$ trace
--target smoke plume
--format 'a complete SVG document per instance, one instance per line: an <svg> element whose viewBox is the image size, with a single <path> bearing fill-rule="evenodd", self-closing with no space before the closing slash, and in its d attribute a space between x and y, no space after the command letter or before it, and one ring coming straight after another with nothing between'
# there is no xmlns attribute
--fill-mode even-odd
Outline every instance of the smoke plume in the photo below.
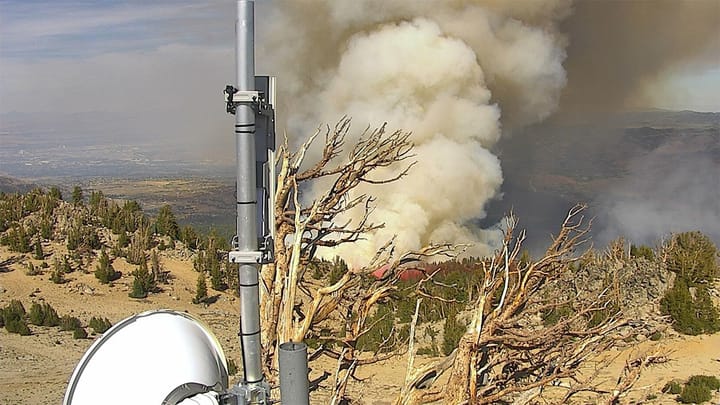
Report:
<svg viewBox="0 0 720 405"><path fill-rule="evenodd" d="M720 182L717 176L719 162L709 153L695 153L692 159L687 159L687 153L678 155L677 150L682 147L668 143L642 158L629 168L631 175L600 200L599 204L607 209L603 223L604 228L597 238L600 242L607 242L621 235L638 244L654 245L662 238L672 233L700 230L716 241L720 241Z"/></svg>
<svg viewBox="0 0 720 405"><path fill-rule="evenodd" d="M487 201L498 195L502 181L501 163L491 151L501 135L503 125L534 123L554 112L565 81L565 41L557 28L559 21L569 13L568 1L530 1L524 2L439 0L435 1L334 0L283 2L275 11L274 40L265 43L274 59L265 61L274 68L282 67L280 112L287 116L286 128L294 136L311 132L320 124L333 123L345 114L353 118L355 136L367 125L378 126L388 122L388 129L412 130L417 164L401 182L357 190L377 196L377 206L372 219L387 226L359 244L339 253L354 265L362 264L381 245L394 235L401 250L418 248L427 243L444 241L475 244L474 253L487 253L498 233L480 230L472 222L483 217Z"/></svg>
<svg viewBox="0 0 720 405"><path fill-rule="evenodd" d="M698 69L720 66L720 2L713 0L678 1L672 0L655 0L651 1L577 1L572 16L562 22L561 29L569 38L568 59L565 65L568 73L568 85L561 100L561 112L566 116L589 113L603 113L623 111L629 108L645 108L653 105L652 87L663 80L668 73L679 70Z"/></svg>

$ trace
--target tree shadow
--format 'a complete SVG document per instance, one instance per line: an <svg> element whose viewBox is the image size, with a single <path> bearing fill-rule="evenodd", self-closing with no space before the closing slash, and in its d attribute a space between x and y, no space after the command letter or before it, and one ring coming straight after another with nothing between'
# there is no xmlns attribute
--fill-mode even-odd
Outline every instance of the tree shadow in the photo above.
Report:
<svg viewBox="0 0 720 405"><path fill-rule="evenodd" d="M7 260L0 261L0 273L5 273L13 271L9 266L17 262L19 256L12 256L6 259Z"/></svg>
<svg viewBox="0 0 720 405"><path fill-rule="evenodd" d="M323 374L315 379L309 381L309 391L313 391L317 390L322 382L328 379L331 375L332 374L326 371L323 371Z"/></svg>

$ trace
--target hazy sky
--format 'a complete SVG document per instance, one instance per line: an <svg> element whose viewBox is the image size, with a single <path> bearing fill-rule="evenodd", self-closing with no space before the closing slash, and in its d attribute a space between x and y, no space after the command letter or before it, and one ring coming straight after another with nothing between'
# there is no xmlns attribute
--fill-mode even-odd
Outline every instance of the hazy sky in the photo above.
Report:
<svg viewBox="0 0 720 405"><path fill-rule="evenodd" d="M311 132L322 118L332 121L344 113L340 98L356 104L366 102L365 110L376 120L390 120L381 113L391 110L375 96L393 97L403 83L412 85L408 94L423 96L413 105L408 97L387 105L408 107L406 112L423 111L449 90L462 107L456 116L461 124L470 107L487 106L482 111L493 111L488 139L476 141L478 147L491 149L500 133L554 116L587 119L618 110L656 108L720 112L720 0L391 0L257 0L256 5L257 73L277 75L281 91L278 109L280 123L288 119L289 130ZM144 144L167 145L168 159L208 159L234 165L232 117L225 112L221 90L234 80L234 0L0 0L0 134L20 129L27 137L51 128L60 140L71 136L98 144ZM407 60L420 60L423 52L438 63L422 62L406 68L421 78L417 83L404 83L414 77L397 72L374 93L356 78L376 80L372 58L388 58L402 53ZM471 75L457 77L477 87L444 84L430 95L420 68L445 68L447 59L432 52L453 49ZM429 113L419 118L410 113L407 119L425 126ZM481 203L494 194L503 176L498 172L490 194ZM460 73L459 67L440 72L446 78ZM479 128L478 123L465 120L468 127ZM405 38L396 49L392 42ZM396 65L386 64L381 67L392 70ZM414 45L422 51L407 51Z"/></svg>
<svg viewBox="0 0 720 405"><path fill-rule="evenodd" d="M218 89L232 78L233 26L233 1L156 0L152 1L52 0L0 0L0 113L15 111L29 112L46 111L75 112L98 111L126 112L149 111L180 111L201 121L198 130L209 122L201 117L222 109L217 102ZM659 80L644 86L655 98L647 107L720 111L720 60L713 64L676 66L660 75ZM258 40L262 42L264 29L269 29L272 2L258 0ZM272 71L261 51L257 55L259 70ZM677 0L678 3L699 3L720 4L717 0ZM636 51L641 54L645 50L640 46ZM101 94L109 95L100 101ZM713 10L720 13L720 5Z"/></svg>

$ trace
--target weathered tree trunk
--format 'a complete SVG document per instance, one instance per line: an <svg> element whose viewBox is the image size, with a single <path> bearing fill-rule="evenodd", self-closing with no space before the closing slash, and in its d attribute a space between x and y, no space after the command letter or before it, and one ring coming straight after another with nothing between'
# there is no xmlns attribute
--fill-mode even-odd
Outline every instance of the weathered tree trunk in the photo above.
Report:
<svg viewBox="0 0 720 405"><path fill-rule="evenodd" d="M446 404L458 404L468 400L470 389L469 385L475 343L475 338L474 334L466 333L461 339L458 346L456 356L448 381L443 390L443 396Z"/></svg>

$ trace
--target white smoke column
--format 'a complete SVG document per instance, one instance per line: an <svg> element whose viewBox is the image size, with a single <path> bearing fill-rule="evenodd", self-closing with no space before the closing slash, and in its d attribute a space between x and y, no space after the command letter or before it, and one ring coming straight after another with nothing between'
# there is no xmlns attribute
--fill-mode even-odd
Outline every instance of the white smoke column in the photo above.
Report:
<svg viewBox="0 0 720 405"><path fill-rule="evenodd" d="M503 2L499 1L407 1L349 0L306 1L279 4L271 52L279 56L271 65L283 70L280 76L282 111L288 115L287 127L290 134L307 134L323 123L332 124L345 114L353 118L355 136L367 125L376 126L388 121L388 130L399 129L412 131L418 163L407 177L398 182L382 186L364 186L357 192L366 192L377 197L377 208L371 219L387 226L358 245L331 252L342 256L353 265L362 265L380 245L396 234L399 250L414 249L431 242L474 243L474 254L483 254L497 242L491 233L477 229L472 222L484 217L485 204L498 194L502 181L500 162L490 151L501 135L501 114L510 115L502 120L506 125L526 124L543 119L553 111L565 81L563 67L565 42L554 26L567 14L568 3L564 1Z"/></svg>

